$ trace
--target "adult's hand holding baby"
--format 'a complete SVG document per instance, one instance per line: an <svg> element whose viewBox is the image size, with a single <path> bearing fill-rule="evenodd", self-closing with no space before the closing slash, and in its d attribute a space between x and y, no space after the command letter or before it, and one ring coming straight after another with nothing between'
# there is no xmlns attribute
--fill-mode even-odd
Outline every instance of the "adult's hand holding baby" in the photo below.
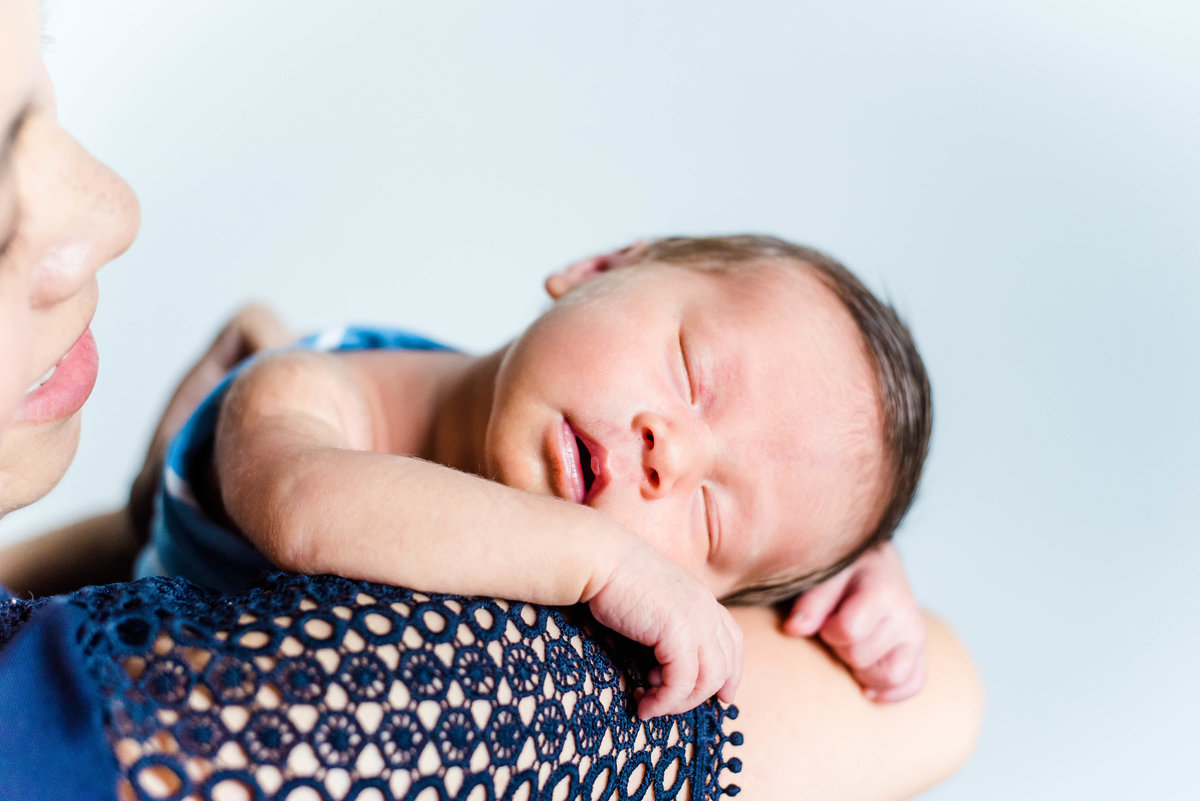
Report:
<svg viewBox="0 0 1200 801"><path fill-rule="evenodd" d="M808 590L796 600L784 625L786 632L799 636L819 636L847 666L870 699L880 702L896 702L912 697L923 687L926 673L925 652L925 620L909 586L898 552L891 543L870 550L842 572Z"/></svg>
<svg viewBox="0 0 1200 801"><path fill-rule="evenodd" d="M687 712L715 694L723 701L731 703L742 674L742 632L726 608L693 576L644 543L631 550L600 590L587 602L597 621L628 638L651 647L659 664L649 675L651 686L638 701L638 716L644 719Z"/></svg>
<svg viewBox="0 0 1200 801"><path fill-rule="evenodd" d="M272 310L264 305L251 303L242 307L227 321L201 358L194 364L175 390L160 419L150 443L143 466L132 486L128 506L129 516L136 534L143 543L148 535L154 497L160 478L167 445L199 404L232 368L244 359L261 351L289 344L295 337Z"/></svg>

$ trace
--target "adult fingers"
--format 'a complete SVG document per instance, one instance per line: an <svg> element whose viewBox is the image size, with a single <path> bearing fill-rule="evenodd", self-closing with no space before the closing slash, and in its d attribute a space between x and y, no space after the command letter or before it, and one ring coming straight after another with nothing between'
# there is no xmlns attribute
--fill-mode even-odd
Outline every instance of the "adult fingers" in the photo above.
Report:
<svg viewBox="0 0 1200 801"><path fill-rule="evenodd" d="M293 339L292 334L273 311L261 304L248 304L240 309L229 319L198 361L192 365L173 393L156 426L141 470L131 487L128 509L135 530L144 540L148 535L153 499L157 486L167 445L187 418L230 369L244 358L261 350L286 344Z"/></svg>
<svg viewBox="0 0 1200 801"><path fill-rule="evenodd" d="M243 359L260 351L288 344L293 338L292 334L273 310L263 304L251 303L239 309L226 325L209 350L209 354L227 370Z"/></svg>
<svg viewBox="0 0 1200 801"><path fill-rule="evenodd" d="M199 403L239 361L262 350L283 345L292 340L292 334L273 311L261 304L249 304L239 309L224 325L204 354L189 370L176 389L160 421L155 437L156 443L164 445Z"/></svg>
<svg viewBox="0 0 1200 801"><path fill-rule="evenodd" d="M287 344L293 339L292 334L273 311L261 304L249 304L239 309L226 323L210 345L206 352L193 366L177 388L160 423L159 433L169 439L204 397L208 395L230 370L242 360L263 350Z"/></svg>

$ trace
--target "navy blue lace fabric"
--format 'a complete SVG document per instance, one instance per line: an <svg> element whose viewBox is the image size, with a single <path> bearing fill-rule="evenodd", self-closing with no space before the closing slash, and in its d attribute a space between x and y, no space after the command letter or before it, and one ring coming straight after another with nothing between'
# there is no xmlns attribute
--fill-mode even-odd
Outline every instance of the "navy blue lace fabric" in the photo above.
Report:
<svg viewBox="0 0 1200 801"><path fill-rule="evenodd" d="M309 577L275 573L259 586L239 596L222 596L183 581L158 579L80 590L65 601L86 611L75 640L103 702L103 718L120 773L118 799L283 799L301 801L566 799L713 799L738 792L725 773L741 771L740 760L725 753L742 742L740 733L724 731L737 710L711 701L687 714L641 722L634 714L633 691L644 682L645 652L611 636L591 619L585 608L553 609L521 603L428 594L328 576ZM0 606L0 643L21 627L40 601L13 601Z"/></svg>

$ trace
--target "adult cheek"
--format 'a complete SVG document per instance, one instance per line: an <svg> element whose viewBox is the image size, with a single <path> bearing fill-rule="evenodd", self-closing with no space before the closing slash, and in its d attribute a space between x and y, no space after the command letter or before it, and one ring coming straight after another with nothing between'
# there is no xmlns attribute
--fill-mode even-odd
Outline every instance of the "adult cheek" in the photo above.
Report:
<svg viewBox="0 0 1200 801"><path fill-rule="evenodd" d="M33 374L28 377L30 381L37 380L44 371L59 361L84 332L91 321L97 306L99 295L98 282L92 277L85 283L76 289L73 294L53 305L40 307L32 312L30 330Z"/></svg>
<svg viewBox="0 0 1200 801"><path fill-rule="evenodd" d="M0 436L10 422L21 404L26 389L32 361L31 351L30 316L27 309L16 309L4 308L5 287L0 286Z"/></svg>
<svg viewBox="0 0 1200 801"><path fill-rule="evenodd" d="M26 209L26 249L33 266L32 303L39 308L62 303L84 288L104 265L124 252L135 238L140 222L140 208L132 189L115 172L98 161L51 119L40 115L26 125L21 138L19 184L22 188L22 208Z"/></svg>

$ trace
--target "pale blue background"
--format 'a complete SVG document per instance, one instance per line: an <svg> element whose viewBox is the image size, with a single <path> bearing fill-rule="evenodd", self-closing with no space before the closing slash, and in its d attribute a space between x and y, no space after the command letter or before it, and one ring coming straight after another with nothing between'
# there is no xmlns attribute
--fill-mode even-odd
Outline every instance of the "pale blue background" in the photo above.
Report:
<svg viewBox="0 0 1200 801"><path fill-rule="evenodd" d="M268 298L300 330L349 319L400 322L472 349L497 345L541 309L540 278L573 258L645 235L755 230L777 233L830 250L891 296L911 321L936 383L937 427L923 493L899 538L920 597L954 624L979 659L991 706L979 751L964 771L930 799L1196 799L1200 790L1191 766L1200 750L1200 601L1196 600L1200 375L1200 5L1190 2L789 3L613 2L200 2L50 0L50 59L66 124L140 191L146 217L140 244L102 277L103 301L95 326L104 364L76 465L47 503L5 522L7 538L120 501L153 418L177 375L239 298Z"/></svg>

